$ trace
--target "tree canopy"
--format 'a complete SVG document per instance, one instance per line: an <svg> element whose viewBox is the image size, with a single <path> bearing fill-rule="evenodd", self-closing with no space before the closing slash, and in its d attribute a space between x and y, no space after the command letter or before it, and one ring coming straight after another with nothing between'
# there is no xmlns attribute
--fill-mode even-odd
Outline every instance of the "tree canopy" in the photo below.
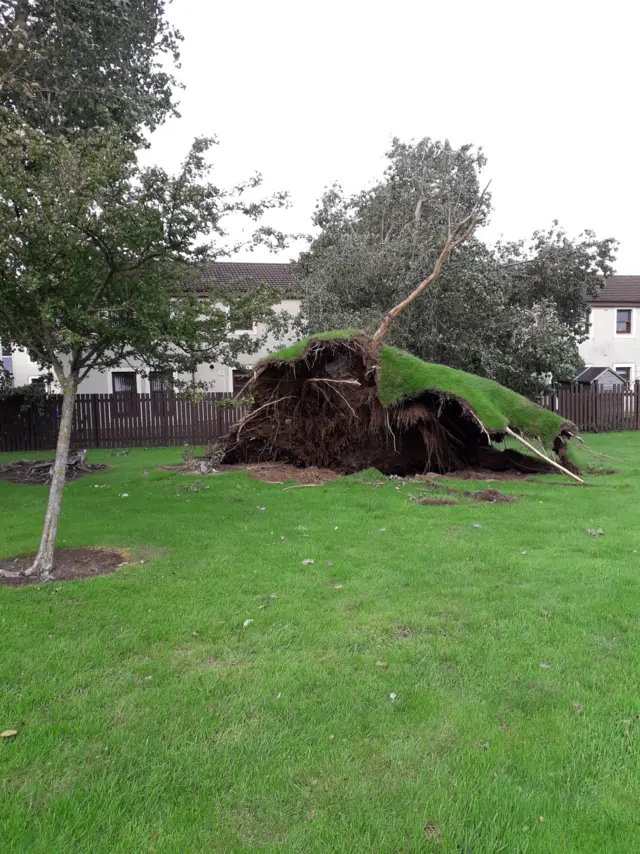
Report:
<svg viewBox="0 0 640 854"><path fill-rule="evenodd" d="M563 376L580 363L577 345L586 333L586 299L596 294L613 268L615 240L598 238L589 230L572 240L556 222L549 230L536 232L530 240L504 242L490 248L476 235L458 248L434 283L402 314L389 333L389 341L430 362L436 362L487 377L533 397L548 383L548 375ZM404 299L432 268L452 224L469 213L478 199L485 156L468 145L455 150L449 143L425 139L410 144L394 140L388 154L388 166L382 179L371 188L349 197L337 185L330 188L320 200L313 221L319 232L298 263L298 275L304 295L303 310L308 333L335 328L375 329L388 308ZM484 194L484 215L490 213L490 195Z"/></svg>
<svg viewBox="0 0 640 854"><path fill-rule="evenodd" d="M153 130L175 107L173 92L176 82L165 60L178 61L180 34L166 19L164 0L0 0L0 102L9 112L19 115L29 124L50 134L66 133L115 126L124 134L140 143L143 127Z"/></svg>

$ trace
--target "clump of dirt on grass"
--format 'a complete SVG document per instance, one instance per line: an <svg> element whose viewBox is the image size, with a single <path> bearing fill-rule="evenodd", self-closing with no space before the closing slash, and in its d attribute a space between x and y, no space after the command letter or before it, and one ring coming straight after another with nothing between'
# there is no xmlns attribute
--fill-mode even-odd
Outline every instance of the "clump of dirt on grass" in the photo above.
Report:
<svg viewBox="0 0 640 854"><path fill-rule="evenodd" d="M19 485L49 485L51 481L54 461L50 460L19 460L0 466L0 478ZM89 474L106 470L108 466L100 464L87 464L83 454L71 455L67 465L66 482L76 480Z"/></svg>
<svg viewBox="0 0 640 854"><path fill-rule="evenodd" d="M472 493L465 492L464 494L478 501L503 504L518 502L518 496L508 496L493 488L490 488L483 491Z"/></svg>
<svg viewBox="0 0 640 854"><path fill-rule="evenodd" d="M424 498L420 500L420 505L437 506L456 506L457 502L449 499L431 498Z"/></svg>
<svg viewBox="0 0 640 854"><path fill-rule="evenodd" d="M113 573L121 565L126 562L121 552L111 550L86 548L84 549L68 549L56 550L54 557L54 564L51 581L57 582L92 578ZM0 569L13 573L20 572L29 568L33 563L35 554L13 558L9 558L0 560ZM37 576L31 577L26 576L9 578L0 576L0 585L12 587L19 587L43 584Z"/></svg>

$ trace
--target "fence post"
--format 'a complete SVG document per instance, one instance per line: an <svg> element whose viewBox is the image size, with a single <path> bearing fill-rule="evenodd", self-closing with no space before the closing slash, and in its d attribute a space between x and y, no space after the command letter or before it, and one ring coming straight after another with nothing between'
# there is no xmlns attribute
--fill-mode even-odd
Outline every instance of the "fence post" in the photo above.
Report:
<svg viewBox="0 0 640 854"><path fill-rule="evenodd" d="M95 448L98 449L100 448L100 441L99 418L99 410L97 397L96 393L91 396L92 410L92 417L94 425L94 436Z"/></svg>

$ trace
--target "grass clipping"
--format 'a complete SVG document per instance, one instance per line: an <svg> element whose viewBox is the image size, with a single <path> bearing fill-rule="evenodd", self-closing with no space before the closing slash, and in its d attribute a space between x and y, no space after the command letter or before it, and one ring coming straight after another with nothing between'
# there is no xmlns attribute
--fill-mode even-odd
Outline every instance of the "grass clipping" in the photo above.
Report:
<svg viewBox="0 0 640 854"><path fill-rule="evenodd" d="M552 470L548 463L509 449L499 450L493 444L502 442L509 428L559 459L565 467L577 470L568 458L566 441L576 432L574 425L491 380L439 365L427 363L392 346L373 347L370 340L359 333L349 330L319 334L299 341L260 362L249 387L255 401L252 411L233 427L226 443L224 463L279 461L301 466L320 466L350 472L372 467L390 475L430 471L443 473L470 468L539 472Z"/></svg>

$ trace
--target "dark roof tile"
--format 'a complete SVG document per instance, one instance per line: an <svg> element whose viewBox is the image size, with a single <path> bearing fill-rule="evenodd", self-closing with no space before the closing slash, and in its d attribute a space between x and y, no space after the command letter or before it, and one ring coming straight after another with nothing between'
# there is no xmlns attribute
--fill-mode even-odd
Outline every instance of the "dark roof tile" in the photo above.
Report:
<svg viewBox="0 0 640 854"><path fill-rule="evenodd" d="M640 276L613 275L607 279L603 288L595 299L588 300L593 304L606 304L612 306L620 306L629 305L640 306Z"/></svg>
<svg viewBox="0 0 640 854"><path fill-rule="evenodd" d="M223 262L209 262L202 265L197 277L197 289L209 290L219 286L225 286L233 290L244 292L261 285L265 285L281 292L285 295L291 297L296 294L296 285L293 273L293 266L287 263Z"/></svg>

